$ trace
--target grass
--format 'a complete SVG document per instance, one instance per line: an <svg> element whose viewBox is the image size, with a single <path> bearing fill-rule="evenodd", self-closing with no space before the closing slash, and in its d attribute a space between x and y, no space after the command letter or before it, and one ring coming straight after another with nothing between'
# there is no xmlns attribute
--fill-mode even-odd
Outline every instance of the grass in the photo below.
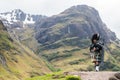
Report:
<svg viewBox="0 0 120 80"><path fill-rule="evenodd" d="M68 71L70 70L75 71L93 71L94 69L94 65L91 61L90 55L89 52L89 48L87 47L88 43L88 40L81 40L80 42L84 43L85 41L85 46L83 47L84 46L79 47L81 46L71 46L64 44L64 46L61 46L57 48L53 49L48 49L48 50L46 49L41 51L40 53L44 55L43 56L47 58L48 62L50 61L52 65L56 68L60 68L61 70ZM104 58L105 64L104 69L101 70L116 71L120 69L118 63L119 65L119 48L117 47L113 44L112 44L109 46L112 51L114 51L114 53L113 54L108 52L108 51L105 50L105 60ZM68 40L73 40L69 38L70 39L60 40L52 44L56 44L56 45L60 43L62 43L67 40L70 41ZM65 55L67 54L71 54L73 55L66 57L60 55ZM72 39L77 39L75 38L74 38ZM116 51L114 50L117 49ZM110 67L111 66L113 67Z"/></svg>
<svg viewBox="0 0 120 80"><path fill-rule="evenodd" d="M57 69L49 62L44 59L44 61L46 65L52 72L56 72L60 70L58 69Z"/></svg>
<svg viewBox="0 0 120 80"><path fill-rule="evenodd" d="M24 80L25 78L29 78L34 75L35 76L36 76L50 72L51 72L45 64L43 60L38 57L35 53L28 48L23 45L18 41L14 40L14 42L10 37L7 31L7 30L2 29L4 28L4 26L0 24L0 56L2 56L2 58L0 57L1 60L0 61L1 65L0 63L0 80ZM4 61L4 63L1 62Z"/></svg>
<svg viewBox="0 0 120 80"><path fill-rule="evenodd" d="M81 80L80 77L76 76L67 76L65 80Z"/></svg>
<svg viewBox="0 0 120 80"><path fill-rule="evenodd" d="M12 77L16 77L16 79L14 80L18 80L19 78L23 80L25 78L30 77L34 75L35 76L42 74L44 74L48 72L51 72L47 67L44 62L40 59L35 54L31 53L31 50L30 53L29 52L28 54L29 50L25 49L25 51L20 48L22 47L17 48L19 47L16 48L17 50L21 49L23 51L20 51L21 53L18 52L17 54L13 55L11 54L14 53L15 50L10 49L12 50L8 52L7 51L7 55L4 51L3 53L5 54L4 56L6 60L6 65L7 65L5 69L3 65L1 65L2 69L1 67L2 70L1 71L2 75L7 76L7 75L11 76L11 78L12 80ZM6 80L8 80L6 76L5 79ZM15 48L16 46L17 46L16 44Z"/></svg>
<svg viewBox="0 0 120 80"><path fill-rule="evenodd" d="M14 40L20 41L21 43L25 45L29 48L35 52L36 51L38 46L39 46L37 40L36 41L35 37L34 33L35 34L34 28L29 26L30 27L27 26L19 30L17 29L12 29L13 32L10 32L11 36Z"/></svg>
<svg viewBox="0 0 120 80"><path fill-rule="evenodd" d="M57 49L40 52L44 54L41 56L45 56L44 57L49 59L47 59L49 63L49 60L54 66L54 67L59 69L60 67L60 69L65 71L72 70L77 70L81 68L83 68L84 70L85 65L84 68L82 65L84 65L89 63L90 61L90 57L88 60L89 55L86 56L85 54L84 56L84 52L88 50L84 49L81 49L78 47L73 47L65 46L67 47L62 48L64 47L61 47ZM71 56L66 56L69 54L71 54ZM87 68L88 65L86 65ZM87 52L85 53L87 54ZM71 65L72 63L72 67ZM83 64L81 65L79 64Z"/></svg>
<svg viewBox="0 0 120 80"><path fill-rule="evenodd" d="M48 74L41 76L34 77L32 78L28 78L24 80L81 80L80 77L70 75L66 75L62 72L57 72L55 73Z"/></svg>
<svg viewBox="0 0 120 80"><path fill-rule="evenodd" d="M10 40L10 36L5 32L2 31L0 34L0 50L10 50L10 48L13 48L12 43Z"/></svg>
<svg viewBox="0 0 120 80"><path fill-rule="evenodd" d="M75 60L68 63L71 65L73 65L81 63L85 63L86 60L84 59L77 59L79 60Z"/></svg>
<svg viewBox="0 0 120 80"><path fill-rule="evenodd" d="M65 76L60 72L56 72L58 73L45 74L47 75L32 77L34 78L28 78L24 80L64 80L65 78Z"/></svg>
<svg viewBox="0 0 120 80"><path fill-rule="evenodd" d="M54 53L48 54L42 54L42 56L46 58L48 61L52 61L52 60L60 58L64 58L72 56L72 54L70 53L62 54L58 52Z"/></svg>

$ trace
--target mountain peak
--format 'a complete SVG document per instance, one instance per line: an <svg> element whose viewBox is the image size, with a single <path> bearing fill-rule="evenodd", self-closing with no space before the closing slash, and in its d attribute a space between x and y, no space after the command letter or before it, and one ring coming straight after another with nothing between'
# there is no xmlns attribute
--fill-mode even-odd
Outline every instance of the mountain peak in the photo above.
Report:
<svg viewBox="0 0 120 80"><path fill-rule="evenodd" d="M15 9L10 12L14 13L25 13L20 9Z"/></svg>
<svg viewBox="0 0 120 80"><path fill-rule="evenodd" d="M92 9L94 8L87 5L75 5L77 6L73 6L70 8L68 9Z"/></svg>
<svg viewBox="0 0 120 80"><path fill-rule="evenodd" d="M78 6L73 6L67 9L60 14L76 14L76 13L81 14L84 15L82 14L86 15L93 14L94 15L98 15L98 11L94 8L87 5L76 5Z"/></svg>
<svg viewBox="0 0 120 80"><path fill-rule="evenodd" d="M85 9L91 8L92 9L94 8L87 5L75 5L77 6L72 6L74 7L78 9L78 8L80 9L84 8Z"/></svg>
<svg viewBox="0 0 120 80"><path fill-rule="evenodd" d="M51 42L52 43L56 41L64 38L77 37L81 40L81 39L85 39L90 38L94 33L98 33L102 36L100 37L106 38L107 41L113 40L113 42L116 38L116 35L112 31L107 28L107 27L102 21L97 10L93 8L86 5L76 5L78 6L74 6L66 10L58 15L51 17L46 19L41 22L38 23L36 27L37 30L35 31L38 31L38 34L37 33L36 37L40 43L47 43ZM43 34L45 35L39 34L39 33L43 32L45 33ZM46 33L47 36L45 36ZM57 35L57 39L56 37ZM55 37L55 41L54 39ZM43 29L44 28L46 29Z"/></svg>
<svg viewBox="0 0 120 80"><path fill-rule="evenodd" d="M0 13L0 18L3 22L5 25L14 27L23 27L24 24L33 24L37 21L42 20L40 19L45 18L45 16L39 15L34 15L28 14L24 12L20 9L15 9L9 12ZM20 26L20 25L21 25L22 26Z"/></svg>

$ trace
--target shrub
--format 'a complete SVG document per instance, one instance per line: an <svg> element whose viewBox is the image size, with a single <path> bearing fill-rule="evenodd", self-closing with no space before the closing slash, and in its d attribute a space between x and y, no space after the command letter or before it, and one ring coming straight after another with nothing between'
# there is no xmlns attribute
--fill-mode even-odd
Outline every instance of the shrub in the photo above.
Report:
<svg viewBox="0 0 120 80"><path fill-rule="evenodd" d="M101 67L101 70L106 70L119 71L120 69L120 67L117 65L109 61L105 61L107 62L104 62L104 66Z"/></svg>
<svg viewBox="0 0 120 80"><path fill-rule="evenodd" d="M115 71L119 71L120 69L120 67L116 66L114 66L112 70Z"/></svg>
<svg viewBox="0 0 120 80"><path fill-rule="evenodd" d="M80 60L75 60L68 63L71 65L79 64L81 62L85 62L85 59L78 59Z"/></svg>
<svg viewBox="0 0 120 80"><path fill-rule="evenodd" d="M90 71L94 71L94 67L95 66L91 65L87 67L87 70Z"/></svg>
<svg viewBox="0 0 120 80"><path fill-rule="evenodd" d="M70 65L80 64L78 63L80 62L76 60L74 61L69 62Z"/></svg>
<svg viewBox="0 0 120 80"><path fill-rule="evenodd" d="M77 61L84 62L85 62L85 59L80 59Z"/></svg>
<svg viewBox="0 0 120 80"><path fill-rule="evenodd" d="M53 74L52 77L52 79L58 79L65 78L65 75L61 74Z"/></svg>

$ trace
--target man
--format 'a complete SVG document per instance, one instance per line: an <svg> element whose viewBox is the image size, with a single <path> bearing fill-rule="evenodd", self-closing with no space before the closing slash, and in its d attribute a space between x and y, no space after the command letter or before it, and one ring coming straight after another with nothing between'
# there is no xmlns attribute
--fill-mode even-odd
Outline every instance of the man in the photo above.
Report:
<svg viewBox="0 0 120 80"><path fill-rule="evenodd" d="M100 37L100 35L98 34L94 34L92 37L91 41L92 43L90 47L90 51L92 55L93 61L92 61L95 65L95 67L96 71L100 71L99 70L100 65L103 60L103 48L101 44L99 43Z"/></svg>

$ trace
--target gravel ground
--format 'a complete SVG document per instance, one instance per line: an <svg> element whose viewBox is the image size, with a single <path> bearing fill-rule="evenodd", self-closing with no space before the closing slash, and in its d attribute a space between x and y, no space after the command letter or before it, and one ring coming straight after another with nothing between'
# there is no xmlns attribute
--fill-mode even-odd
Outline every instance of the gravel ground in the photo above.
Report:
<svg viewBox="0 0 120 80"><path fill-rule="evenodd" d="M118 73L116 72L106 72L102 71L104 72L70 72L68 73L76 76L80 76L82 80L109 80L110 77L114 76L115 73Z"/></svg>

